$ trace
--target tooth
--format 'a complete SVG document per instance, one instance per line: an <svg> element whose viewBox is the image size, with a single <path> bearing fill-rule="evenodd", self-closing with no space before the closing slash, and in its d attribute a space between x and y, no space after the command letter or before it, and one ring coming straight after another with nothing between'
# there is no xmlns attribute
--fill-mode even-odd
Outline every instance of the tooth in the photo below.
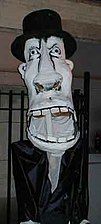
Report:
<svg viewBox="0 0 101 224"><path fill-rule="evenodd" d="M60 143L67 142L67 141L66 137L61 137L59 138L58 139L59 144Z"/></svg>
<svg viewBox="0 0 101 224"><path fill-rule="evenodd" d="M47 136L47 140L51 142L57 142L57 138L56 138L52 136Z"/></svg>
<svg viewBox="0 0 101 224"><path fill-rule="evenodd" d="M48 140L44 137L46 136L44 136L40 134L39 133L36 137L45 141Z"/></svg>
<svg viewBox="0 0 101 224"><path fill-rule="evenodd" d="M63 112L68 112L68 109L65 107L60 107L60 111Z"/></svg>
<svg viewBox="0 0 101 224"><path fill-rule="evenodd" d="M42 111L42 115L46 115L48 113L49 109L43 109Z"/></svg>
<svg viewBox="0 0 101 224"><path fill-rule="evenodd" d="M59 108L58 107L56 108L51 108L51 113L54 113L52 114L59 112Z"/></svg>
<svg viewBox="0 0 101 224"><path fill-rule="evenodd" d="M39 110L35 110L37 111L33 111L33 116L40 116L41 115L41 111Z"/></svg>

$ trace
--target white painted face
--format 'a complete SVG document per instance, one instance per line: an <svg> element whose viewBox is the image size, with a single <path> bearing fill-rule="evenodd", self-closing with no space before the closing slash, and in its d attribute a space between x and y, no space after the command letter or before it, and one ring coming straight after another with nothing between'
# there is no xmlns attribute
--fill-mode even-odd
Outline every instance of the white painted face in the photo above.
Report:
<svg viewBox="0 0 101 224"><path fill-rule="evenodd" d="M64 151L70 147L76 142L78 138L78 134L76 126L76 118L74 109L73 104L71 91L72 75L71 71L73 67L73 63L69 60L65 60L65 53L64 44L62 39L57 37L51 36L45 40L41 39L33 38L26 41L24 54L25 56L26 63L24 63L19 66L19 70L23 78L28 89L29 102L28 119L28 126L27 130L28 134L28 138L32 141L33 144L43 150L49 151L53 151L55 153L62 151Z"/></svg>

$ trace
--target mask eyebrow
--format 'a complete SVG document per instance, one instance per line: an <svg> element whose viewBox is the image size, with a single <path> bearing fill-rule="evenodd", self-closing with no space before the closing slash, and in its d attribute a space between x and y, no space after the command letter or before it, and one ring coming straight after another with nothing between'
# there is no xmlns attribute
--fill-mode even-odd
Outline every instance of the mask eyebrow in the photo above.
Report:
<svg viewBox="0 0 101 224"><path fill-rule="evenodd" d="M31 46L29 49L29 51L33 50L35 48L39 50L40 48L34 45L35 46Z"/></svg>
<svg viewBox="0 0 101 224"><path fill-rule="evenodd" d="M39 39L38 42L39 46L33 45L29 47L29 50L33 50L31 49L35 48L39 50L41 49L41 39Z"/></svg>
<svg viewBox="0 0 101 224"><path fill-rule="evenodd" d="M57 43L53 44L50 48L47 49L51 50L54 46L57 46Z"/></svg>

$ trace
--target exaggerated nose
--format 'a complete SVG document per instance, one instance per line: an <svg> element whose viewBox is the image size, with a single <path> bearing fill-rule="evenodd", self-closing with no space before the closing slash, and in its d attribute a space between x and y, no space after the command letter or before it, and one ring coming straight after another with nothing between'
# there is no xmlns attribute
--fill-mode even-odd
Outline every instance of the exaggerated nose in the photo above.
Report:
<svg viewBox="0 0 101 224"><path fill-rule="evenodd" d="M61 88L62 78L61 74L57 73L55 69L55 66L49 54L49 53L45 47L42 52L39 64L39 69L38 73L35 78L34 77L33 83L38 94L39 93L44 91L57 90L59 91Z"/></svg>
<svg viewBox="0 0 101 224"><path fill-rule="evenodd" d="M48 75L47 79L45 76L45 80L43 79L44 75L45 74L42 74L42 78L40 77L39 76L39 80L37 76L36 79L34 81L34 85L37 93L41 93L40 92L53 90L57 91L58 89L58 92L61 88L61 81L59 77L59 74L57 74L58 77L54 79L54 77L52 80L52 74L49 74L48 72L47 77ZM49 78L50 75L51 78ZM56 74L55 75L56 77Z"/></svg>

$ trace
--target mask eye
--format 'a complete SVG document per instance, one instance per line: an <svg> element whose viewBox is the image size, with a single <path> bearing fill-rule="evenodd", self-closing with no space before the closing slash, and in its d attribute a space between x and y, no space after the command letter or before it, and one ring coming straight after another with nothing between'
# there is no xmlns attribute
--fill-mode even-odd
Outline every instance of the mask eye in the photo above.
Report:
<svg viewBox="0 0 101 224"><path fill-rule="evenodd" d="M50 55L54 57L59 57L61 55L61 51L59 47L55 46L50 52Z"/></svg>
<svg viewBox="0 0 101 224"><path fill-rule="evenodd" d="M29 61L32 60L36 59L40 57L40 54L39 49L38 49L34 47L35 48L30 49L29 52Z"/></svg>

